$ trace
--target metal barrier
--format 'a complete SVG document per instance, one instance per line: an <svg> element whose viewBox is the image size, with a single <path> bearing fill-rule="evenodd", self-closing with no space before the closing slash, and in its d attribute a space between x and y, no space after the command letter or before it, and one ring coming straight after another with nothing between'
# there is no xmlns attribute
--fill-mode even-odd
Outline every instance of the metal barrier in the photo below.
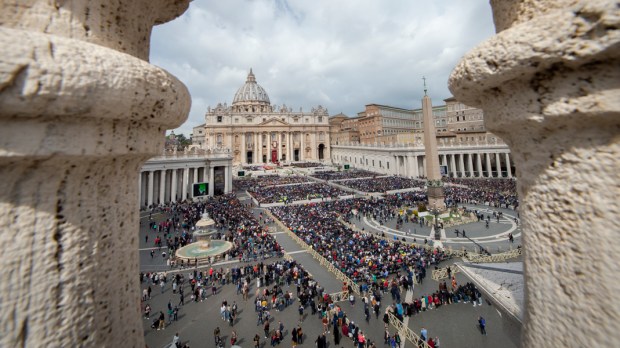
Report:
<svg viewBox="0 0 620 348"><path fill-rule="evenodd" d="M401 337L401 341L404 336L404 339L409 341L416 347L430 348L430 346L408 327L407 327L392 313L388 311L388 319L390 324L394 327Z"/></svg>
<svg viewBox="0 0 620 348"><path fill-rule="evenodd" d="M442 279L449 278L448 274L447 267L443 268L440 268L432 271L432 279L438 281ZM450 267L451 271L452 276L453 275L460 272L460 271L461 270L456 267Z"/></svg>
<svg viewBox="0 0 620 348"><path fill-rule="evenodd" d="M518 248L502 253L487 255L479 255L481 254L469 255L468 253L468 260L473 263L489 263L502 262L508 259L514 258L518 257L522 255L522 248Z"/></svg>
<svg viewBox="0 0 620 348"><path fill-rule="evenodd" d="M332 293L328 295L333 303L348 301L349 292L347 291L342 291L344 292L340 292Z"/></svg>

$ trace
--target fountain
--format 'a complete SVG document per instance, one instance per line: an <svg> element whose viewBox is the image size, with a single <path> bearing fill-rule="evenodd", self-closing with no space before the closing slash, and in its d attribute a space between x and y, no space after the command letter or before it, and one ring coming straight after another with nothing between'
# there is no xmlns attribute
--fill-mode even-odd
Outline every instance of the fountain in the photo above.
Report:
<svg viewBox="0 0 620 348"><path fill-rule="evenodd" d="M196 242L187 245L177 250L175 256L179 260L204 262L209 260L213 261L217 257L225 253L233 247L232 243L227 241L210 239L212 238L210 237L218 232L212 227L215 225L215 221L209 217L207 213L203 213L201 220L196 223L197 230L192 234Z"/></svg>

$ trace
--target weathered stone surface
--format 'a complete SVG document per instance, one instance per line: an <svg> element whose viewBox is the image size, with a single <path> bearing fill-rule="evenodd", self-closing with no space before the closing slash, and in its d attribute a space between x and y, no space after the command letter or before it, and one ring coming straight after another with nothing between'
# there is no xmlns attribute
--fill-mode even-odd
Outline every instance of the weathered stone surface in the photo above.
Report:
<svg viewBox="0 0 620 348"><path fill-rule="evenodd" d="M619 215L620 167L620 2L599 0L577 1L524 1L493 1L498 34L466 55L450 76L450 89L459 101L484 109L487 128L504 139L509 144L516 163L524 233L526 284L526 309L524 346L616 346L620 340L620 284L610 278L620 267Z"/></svg>
<svg viewBox="0 0 620 348"><path fill-rule="evenodd" d="M150 31L153 25L176 17L186 9L188 1L4 1L0 7L0 127L0 224L1 247L0 306L4 314L0 318L0 347L57 347L77 346L144 347L142 320L140 314L136 231L138 225L137 206L137 173L144 160L162 151L165 130L180 125L189 111L190 101L186 87L171 75L147 62Z"/></svg>

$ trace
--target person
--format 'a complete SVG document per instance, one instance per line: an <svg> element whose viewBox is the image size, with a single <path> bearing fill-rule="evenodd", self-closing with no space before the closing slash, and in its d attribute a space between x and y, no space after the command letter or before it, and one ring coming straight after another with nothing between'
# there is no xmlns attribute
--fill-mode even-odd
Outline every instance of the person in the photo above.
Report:
<svg viewBox="0 0 620 348"><path fill-rule="evenodd" d="M265 321L264 326L264 338L267 339L269 335L270 328L269 321Z"/></svg>
<svg viewBox="0 0 620 348"><path fill-rule="evenodd" d="M298 310L299 314L299 322L303 322L303 319L304 309L303 305L300 305Z"/></svg>
<svg viewBox="0 0 620 348"><path fill-rule="evenodd" d="M217 327L216 328L214 331L214 340L216 344L219 342L220 338L220 329L221 328Z"/></svg>
<svg viewBox="0 0 620 348"><path fill-rule="evenodd" d="M232 330L231 335L231 340L230 338L231 344L231 345L235 345L235 344L237 340L237 334L235 330Z"/></svg>
<svg viewBox="0 0 620 348"><path fill-rule="evenodd" d="M159 320L159 325L157 329L159 331L160 329L164 329L165 331L165 316L163 312L164 311L160 311Z"/></svg>
<svg viewBox="0 0 620 348"><path fill-rule="evenodd" d="M435 336L434 342L435 348L440 348L440 341L437 336L436 338Z"/></svg>
<svg viewBox="0 0 620 348"><path fill-rule="evenodd" d="M297 342L300 344L304 343L303 342L303 334L301 326L298 325L297 329L296 327L297 337ZM324 334L323 337L324 339Z"/></svg>
<svg viewBox="0 0 620 348"><path fill-rule="evenodd" d="M479 316L478 321L480 329L482 334L484 335L488 334L486 332L486 323L485 319L481 316Z"/></svg>
<svg viewBox="0 0 620 348"><path fill-rule="evenodd" d="M334 344L337 345L341 344L340 343L340 339L341 337L340 335L340 331L339 331L336 326L333 331L334 340Z"/></svg>
<svg viewBox="0 0 620 348"><path fill-rule="evenodd" d="M145 311L144 309L145 315L145 319L150 319L151 306L148 303L145 307Z"/></svg>
<svg viewBox="0 0 620 348"><path fill-rule="evenodd" d="M292 341L292 347L296 347L297 345L297 333L296 329L294 329L291 331Z"/></svg>
<svg viewBox="0 0 620 348"><path fill-rule="evenodd" d="M254 348L259 348L260 344L260 338L259 334L256 334L254 337L253 341L254 345Z"/></svg>
<svg viewBox="0 0 620 348"><path fill-rule="evenodd" d="M420 333L420 335L422 340L427 341L427 331L423 326Z"/></svg>
<svg viewBox="0 0 620 348"><path fill-rule="evenodd" d="M171 348L176 348L180 346L180 341L179 334L177 333L175 333L174 338L173 336Z"/></svg>

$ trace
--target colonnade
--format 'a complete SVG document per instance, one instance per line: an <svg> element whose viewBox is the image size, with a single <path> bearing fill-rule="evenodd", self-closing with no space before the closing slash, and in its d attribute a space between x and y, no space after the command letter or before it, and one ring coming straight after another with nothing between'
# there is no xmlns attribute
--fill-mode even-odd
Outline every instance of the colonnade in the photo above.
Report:
<svg viewBox="0 0 620 348"><path fill-rule="evenodd" d="M384 148L363 148L357 149L334 147L333 163L349 164L354 167L386 174L410 177L420 177L425 176L426 169L426 159L423 151L402 151L394 150L390 151ZM439 164L446 170L441 174L456 178L460 177L483 178L503 177L512 178L515 174L509 149L493 149L489 151L478 149L471 151L450 149L445 151L440 148L439 157Z"/></svg>
<svg viewBox="0 0 620 348"><path fill-rule="evenodd" d="M510 153L490 152L478 152L476 153L459 153L439 154L439 165L447 167L447 172L444 174L452 177L472 177L481 178L502 177L513 178L513 170L511 166ZM395 170L394 174L410 177L415 177L424 176L426 165L426 160L425 155L405 154L407 155L395 155Z"/></svg>
<svg viewBox="0 0 620 348"><path fill-rule="evenodd" d="M209 183L208 188L208 196L212 196L231 192L232 188L232 165L204 165L170 168L170 165L156 166L149 166L148 163L142 169L139 176L139 203L141 207L168 203L172 201L180 201L193 198L192 188L195 183L205 182Z"/></svg>

